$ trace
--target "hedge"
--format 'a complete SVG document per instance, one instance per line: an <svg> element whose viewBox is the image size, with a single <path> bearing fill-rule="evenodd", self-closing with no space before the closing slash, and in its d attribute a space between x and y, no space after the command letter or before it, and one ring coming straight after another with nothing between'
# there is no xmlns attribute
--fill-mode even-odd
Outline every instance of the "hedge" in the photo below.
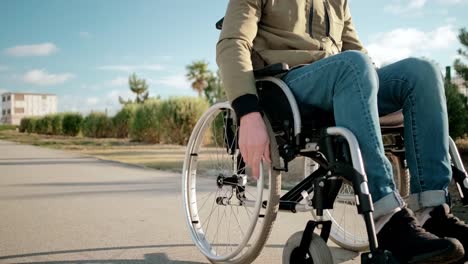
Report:
<svg viewBox="0 0 468 264"><path fill-rule="evenodd" d="M134 105L130 104L123 107L112 119L115 135L118 138L125 138L129 137L130 128L134 119L135 113L138 105Z"/></svg>
<svg viewBox="0 0 468 264"><path fill-rule="evenodd" d="M166 100L155 99L146 101L144 104L134 104L124 106L112 119L103 113L97 112L93 112L85 117L78 113L65 113L45 116L41 118L23 118L19 128L20 132L37 133L42 134L76 136L81 132L85 137L102 138L111 137L128 138L135 141L150 143L186 144L195 125L198 120L203 113L209 106L205 100L191 97L174 97ZM215 131L212 133L221 134Z"/></svg>
<svg viewBox="0 0 468 264"><path fill-rule="evenodd" d="M62 126L63 132L64 135L71 136L77 136L80 132L83 119L82 115L78 113L65 113L63 116Z"/></svg>
<svg viewBox="0 0 468 264"><path fill-rule="evenodd" d="M160 118L159 113L161 102L160 100L150 100L136 107L135 116L130 129L130 138L135 141L145 142L150 143L160 143Z"/></svg>
<svg viewBox="0 0 468 264"><path fill-rule="evenodd" d="M87 137L98 138L106 138L113 137L114 133L114 129L112 119L108 117L105 113L93 112L84 118L82 125L82 129L83 135Z"/></svg>
<svg viewBox="0 0 468 264"><path fill-rule="evenodd" d="M162 102L160 106L159 117L160 115L160 129L161 143L176 144L185 145L188 141L194 127L201 115L205 112L209 105L205 100L186 97L178 97L176 98L171 98Z"/></svg>

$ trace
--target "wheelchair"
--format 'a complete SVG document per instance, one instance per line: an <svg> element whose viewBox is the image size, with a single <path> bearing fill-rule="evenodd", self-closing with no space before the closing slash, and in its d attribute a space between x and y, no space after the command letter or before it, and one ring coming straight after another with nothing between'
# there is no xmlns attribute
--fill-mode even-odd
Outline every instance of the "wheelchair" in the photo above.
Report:
<svg viewBox="0 0 468 264"><path fill-rule="evenodd" d="M212 263L244 264L253 262L260 253L270 234L278 212L311 213L312 219L307 224L304 231L293 234L288 240L283 251L283 263L303 264L308 263L332 264L333 258L327 244L329 238L343 248L355 251L369 251L361 254L361 263L396 263L390 252L379 250L373 219L373 206L367 183L367 179L358 142L352 132L345 128L335 126L333 114L307 105L298 105L287 85L277 76L289 72L289 66L282 62L254 71L258 95L270 141L271 164L264 167L262 163L259 177L256 181L249 175L238 147L239 121L229 102L218 103L209 108L195 125L186 148L182 176L182 187L183 207L187 225L194 243L205 257ZM410 179L405 160L403 129L403 115L400 111L380 118L385 153L392 164L395 184L401 195L406 198L410 193ZM463 205L468 206L468 176L454 142L450 139L450 152L453 176ZM299 157L304 157L304 179L288 190L283 190L281 172L288 172L288 163ZM215 24L218 29L222 28L223 18ZM320 230L320 235L315 233L316 228Z"/></svg>
<svg viewBox="0 0 468 264"><path fill-rule="evenodd" d="M258 182L249 176L238 147L239 121L229 103L217 103L205 112L194 128L188 143L184 161L182 187L185 217L193 240L201 252L213 263L250 263L259 255L270 233L278 211L311 213L313 220L308 222L304 231L293 234L287 242L283 254L283 263L334 263L326 243L329 238L344 248L357 251L370 250L361 255L361 263L393 263L391 253L379 251L373 220L373 207L359 146L356 137L346 128L334 126L333 114L305 105L298 105L288 87L281 79L274 77L289 70L286 64L276 64L254 72L260 104L264 112L264 118L270 140L271 165L262 168ZM398 112L380 119L386 155L393 164L395 183L403 197L409 195L409 176L405 163L402 113ZM454 178L464 205L468 205L468 177L454 142L450 138L450 151ZM288 163L300 156L305 157L305 178L283 195L281 187L281 172L288 171ZM363 231L359 233L344 220L343 213L348 220L354 217ZM320 235L313 232L320 228Z"/></svg>

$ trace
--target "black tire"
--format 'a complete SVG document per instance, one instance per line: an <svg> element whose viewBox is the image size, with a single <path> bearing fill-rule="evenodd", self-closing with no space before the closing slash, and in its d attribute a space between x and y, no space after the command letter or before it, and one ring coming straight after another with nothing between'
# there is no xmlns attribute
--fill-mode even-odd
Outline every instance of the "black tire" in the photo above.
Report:
<svg viewBox="0 0 468 264"><path fill-rule="evenodd" d="M317 234L313 233L312 240L310 244L308 254L311 259L310 259L303 264L309 263L326 264L333 264L333 257L329 248L323 239ZM282 264L301 264L303 263L292 262L291 257L293 253L300 245L302 239L303 233L302 231L297 232L290 237L286 243L283 251Z"/></svg>

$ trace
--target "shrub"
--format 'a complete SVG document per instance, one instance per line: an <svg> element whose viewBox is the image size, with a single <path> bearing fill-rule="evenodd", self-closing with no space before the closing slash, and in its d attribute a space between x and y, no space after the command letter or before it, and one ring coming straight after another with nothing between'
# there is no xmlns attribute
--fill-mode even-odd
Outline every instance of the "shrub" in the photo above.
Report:
<svg viewBox="0 0 468 264"><path fill-rule="evenodd" d="M48 115L37 119L36 123L35 132L39 134L47 135L51 135L53 134L52 129L52 121L53 119L51 115Z"/></svg>
<svg viewBox="0 0 468 264"><path fill-rule="evenodd" d="M160 131L161 141L164 143L177 144L184 145L188 142L191 132L199 118L208 107L208 103L203 99L187 97L174 97L176 98L171 98L162 102L159 116L161 116L160 123Z"/></svg>
<svg viewBox="0 0 468 264"><path fill-rule="evenodd" d="M62 127L63 115L61 114L53 114L55 115L50 115L51 121L50 120L51 124L51 134L56 135L62 135L63 133Z"/></svg>
<svg viewBox="0 0 468 264"><path fill-rule="evenodd" d="M45 122L43 117L38 117L40 118L36 118L36 124L35 122L34 132L38 134L46 134L47 128L47 124Z"/></svg>
<svg viewBox="0 0 468 264"><path fill-rule="evenodd" d="M31 118L27 117L21 119L19 128L19 132L23 133L27 131L27 128L29 125Z"/></svg>
<svg viewBox="0 0 468 264"><path fill-rule="evenodd" d="M100 138L105 138L112 137L114 134L113 124L111 118L107 117L108 116L104 113L97 112L93 112L83 119L82 128L83 135L87 137Z"/></svg>
<svg viewBox="0 0 468 264"><path fill-rule="evenodd" d="M77 113L65 113L63 117L62 126L62 130L64 135L72 136L76 136L79 134L83 120L83 118L81 114Z"/></svg>
<svg viewBox="0 0 468 264"><path fill-rule="evenodd" d="M114 127L115 132L115 136L118 138L127 138L129 135L130 128L134 118L137 106L136 105L128 104L130 105L125 105L112 119Z"/></svg>
<svg viewBox="0 0 468 264"><path fill-rule="evenodd" d="M144 103L137 106L135 112L135 116L130 129L130 136L132 140L150 143L159 143L160 137L159 133L160 129L160 119L158 115L159 113L161 103L160 100L149 100Z"/></svg>
<svg viewBox="0 0 468 264"><path fill-rule="evenodd" d="M26 132L29 133L36 133L36 130L37 118L30 118L26 128Z"/></svg>

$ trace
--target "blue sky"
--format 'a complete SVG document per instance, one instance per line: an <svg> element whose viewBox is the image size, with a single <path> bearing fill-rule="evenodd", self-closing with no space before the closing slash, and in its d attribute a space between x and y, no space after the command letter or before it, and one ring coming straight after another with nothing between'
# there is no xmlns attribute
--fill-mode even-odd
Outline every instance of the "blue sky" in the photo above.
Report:
<svg viewBox="0 0 468 264"><path fill-rule="evenodd" d="M214 23L224 15L228 0L172 0L168 1L154 0L43 0L1 0L0 8L0 92L33 92L56 93L59 98L59 111L79 111L84 113L95 110L114 112L119 108L118 96L131 97L127 83L128 74L134 72L149 81L151 96L160 95L164 97L183 95L196 96L185 77L185 66L193 61L202 59L208 61L212 70L216 70L215 55L215 46L219 33L214 27ZM456 37L460 27L468 27L468 0L380 0L366 1L350 0L352 15L362 41L369 50L372 57L378 64L384 64L410 56L431 58L442 66L451 65L460 46Z"/></svg>

